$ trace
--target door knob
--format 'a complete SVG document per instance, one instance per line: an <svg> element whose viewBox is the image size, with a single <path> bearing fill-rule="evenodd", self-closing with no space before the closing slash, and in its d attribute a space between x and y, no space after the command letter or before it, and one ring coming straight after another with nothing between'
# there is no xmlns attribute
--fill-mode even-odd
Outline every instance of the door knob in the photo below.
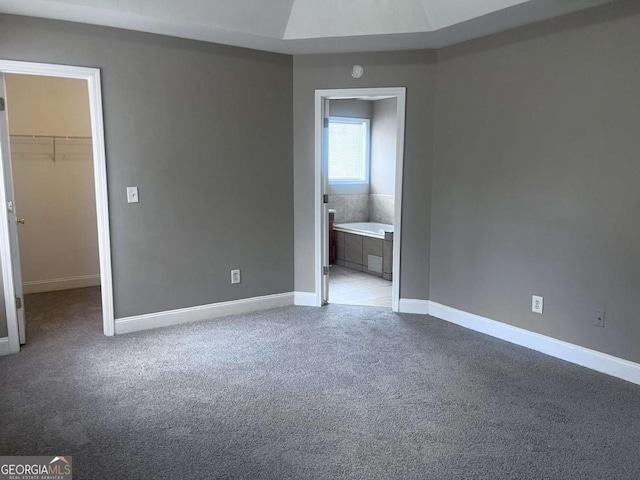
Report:
<svg viewBox="0 0 640 480"><path fill-rule="evenodd" d="M16 220L18 224L25 224L25 219L23 218L19 218Z"/></svg>

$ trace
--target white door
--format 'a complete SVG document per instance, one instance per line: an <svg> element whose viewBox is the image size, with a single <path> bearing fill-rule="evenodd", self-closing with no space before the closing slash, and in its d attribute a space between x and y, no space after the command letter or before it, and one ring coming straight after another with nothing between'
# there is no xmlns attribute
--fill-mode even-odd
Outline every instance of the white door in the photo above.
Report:
<svg viewBox="0 0 640 480"><path fill-rule="evenodd" d="M323 268L322 281L322 304L325 305L329 302L329 225L328 199L328 169L329 147L329 129L330 99L323 99L323 117L322 140L322 152L321 156L322 162L322 193L323 197L322 220L322 226L321 230L322 234L322 264Z"/></svg>
<svg viewBox="0 0 640 480"><path fill-rule="evenodd" d="M13 188L9 137L7 115L4 75L0 72L0 108L0 142L2 150L2 161L4 176L4 181L7 203L6 207L7 211L11 251L14 290L16 299L19 338L20 344L24 344L26 340L25 320L21 270L18 239L18 222L24 223L24 219L17 219Z"/></svg>

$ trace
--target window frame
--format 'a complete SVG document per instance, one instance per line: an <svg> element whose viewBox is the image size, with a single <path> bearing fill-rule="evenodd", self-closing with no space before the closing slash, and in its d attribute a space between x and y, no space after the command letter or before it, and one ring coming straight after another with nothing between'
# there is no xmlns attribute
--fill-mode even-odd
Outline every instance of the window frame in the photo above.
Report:
<svg viewBox="0 0 640 480"><path fill-rule="evenodd" d="M330 165L329 153L327 153L327 180L330 185L368 185L370 181L371 151L371 129L370 125L371 121L369 118L365 118L338 116L329 116L329 125L333 123L354 124L365 125L365 130L364 169L364 178L357 179L355 178L331 178L329 165ZM327 129L327 142L330 142L329 129Z"/></svg>

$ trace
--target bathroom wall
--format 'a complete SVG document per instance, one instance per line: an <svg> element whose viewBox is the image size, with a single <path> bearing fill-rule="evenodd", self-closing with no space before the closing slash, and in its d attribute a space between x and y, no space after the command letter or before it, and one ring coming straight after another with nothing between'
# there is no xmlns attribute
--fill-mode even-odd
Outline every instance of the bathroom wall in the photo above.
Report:
<svg viewBox="0 0 640 480"><path fill-rule="evenodd" d="M394 225L395 193L395 174L397 123L397 100L393 98L373 101L367 100L331 100L330 105L330 115L357 118L370 118L371 137L370 180L369 184L339 185L328 184L329 208L336 210L335 223L366 222L370 221Z"/></svg>
<svg viewBox="0 0 640 480"><path fill-rule="evenodd" d="M371 171L369 205L369 221L394 225L396 163L397 133L397 98L391 98L372 102L371 139Z"/></svg>
<svg viewBox="0 0 640 480"><path fill-rule="evenodd" d="M370 119L372 114L372 102L367 100L341 99L330 101L330 116L357 118L363 118Z"/></svg>
<svg viewBox="0 0 640 480"><path fill-rule="evenodd" d="M18 228L24 293L31 293L99 285L100 280L92 148L91 139L73 140L57 139L54 158L53 139L25 139L14 135L41 135L91 137L91 130L87 82L83 80L27 75L5 75L9 129L11 136L12 165L16 214L26 222Z"/></svg>
<svg viewBox="0 0 640 480"><path fill-rule="evenodd" d="M365 222L369 221L369 196L370 188L369 184L328 184L329 202L329 209L336 209L335 218L335 223L342 223ZM346 100L334 100L330 101L330 116L342 117L361 118L372 119L372 102L363 100Z"/></svg>

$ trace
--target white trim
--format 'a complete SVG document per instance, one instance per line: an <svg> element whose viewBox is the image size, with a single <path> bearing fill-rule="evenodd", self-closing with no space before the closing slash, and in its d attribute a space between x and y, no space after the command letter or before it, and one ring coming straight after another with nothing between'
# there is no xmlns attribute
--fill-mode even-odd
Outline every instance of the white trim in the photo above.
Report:
<svg viewBox="0 0 640 480"><path fill-rule="evenodd" d="M403 299L405 298L399 300L399 307L398 311L401 313L417 314L421 314L428 315L430 311L430 301L426 300L410 299Z"/></svg>
<svg viewBox="0 0 640 480"><path fill-rule="evenodd" d="M396 176L396 182L394 194L395 198L394 203L395 207L394 218L393 259L392 272L392 310L395 312L399 311L400 291L401 240L402 230L402 217L404 157L405 135L406 99L406 89L403 87L401 92L397 97L397 129Z"/></svg>
<svg viewBox="0 0 640 480"><path fill-rule="evenodd" d="M110 238L109 221L107 180L100 70L93 68L4 60L0 60L0 72L6 73L47 76L82 79L87 81L90 109L92 136L98 236L103 319L103 330L105 335L112 336L115 332ZM7 311L6 310L10 343L14 342L14 337L17 333L17 317L13 303L14 294L13 277L10 264L10 240L7 225L6 209L0 208L0 251L0 259L2 270ZM0 188L0 201L7 202L3 184ZM19 351L19 344L17 348L15 352Z"/></svg>
<svg viewBox="0 0 640 480"><path fill-rule="evenodd" d="M3 157L3 148L0 144L0 266L2 273L3 288L8 337L7 338L8 346L4 347L8 353L18 353L20 350L20 330L18 324L18 313L16 308L15 299L16 294L14 285L13 262L11 244L11 234L9 226L9 213L7 210L7 195L5 182L1 180L5 179L5 163ZM0 131L0 143L4 135ZM0 122L0 129L1 127L4 122ZM6 132L6 138L8 138L8 132ZM1 77L0 81L4 81Z"/></svg>
<svg viewBox="0 0 640 480"><path fill-rule="evenodd" d="M89 275L40 280L23 282L23 294L48 292L53 291L81 288L100 285L100 277L99 273L94 275Z"/></svg>
<svg viewBox="0 0 640 480"><path fill-rule="evenodd" d="M2 337L4 338L0 338L0 356L8 355L14 353L11 348L11 345L8 337Z"/></svg>
<svg viewBox="0 0 640 480"><path fill-rule="evenodd" d="M211 319L219 317L239 314L293 305L294 301L294 292L270 295L186 308L115 319L115 331L117 335L139 331Z"/></svg>
<svg viewBox="0 0 640 480"><path fill-rule="evenodd" d="M294 305L299 306L316 306L316 294L312 292L294 292Z"/></svg>
<svg viewBox="0 0 640 480"><path fill-rule="evenodd" d="M313 306L319 307L323 304L322 293L323 284L322 279L322 263L323 257L322 248L323 244L322 239L322 212L323 208L322 199L323 192L322 157L322 149L323 111L323 98L319 91L315 92L315 123L314 128L315 146L314 159L315 157L314 170L314 262L315 301Z"/></svg>
<svg viewBox="0 0 640 480"><path fill-rule="evenodd" d="M322 199L323 189L322 160L322 140L323 104L325 99L333 99L375 96L395 97L397 101L397 137L395 203L393 257L392 310L398 313L400 306L400 265L401 249L403 172L405 133L406 87L382 87L380 88L320 89L315 91L315 190L315 217L315 260L314 264L315 286L315 306L322 306L322 275L323 243L322 215L323 207Z"/></svg>
<svg viewBox="0 0 640 480"><path fill-rule="evenodd" d="M431 316L528 348L532 349L569 362L640 385L640 364L543 335L483 317L434 302L429 302L429 312Z"/></svg>

